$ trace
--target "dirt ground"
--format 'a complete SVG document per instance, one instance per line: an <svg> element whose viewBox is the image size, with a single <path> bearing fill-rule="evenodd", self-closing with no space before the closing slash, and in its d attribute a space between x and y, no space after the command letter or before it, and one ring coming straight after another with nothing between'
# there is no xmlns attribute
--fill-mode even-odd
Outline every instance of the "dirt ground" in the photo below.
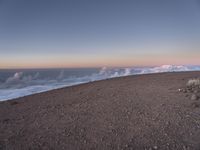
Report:
<svg viewBox="0 0 200 150"><path fill-rule="evenodd" d="M192 100L190 97L192 93L179 91L180 88L185 88L188 79L193 78L200 77L200 72L183 72L181 73L166 73L143 75L139 75L109 79L60 89L24 97L12 100L0 102L0 150L8 149L9 150L95 150L142 150L167 149L172 150L176 149L185 150L200 150L200 99Z"/></svg>

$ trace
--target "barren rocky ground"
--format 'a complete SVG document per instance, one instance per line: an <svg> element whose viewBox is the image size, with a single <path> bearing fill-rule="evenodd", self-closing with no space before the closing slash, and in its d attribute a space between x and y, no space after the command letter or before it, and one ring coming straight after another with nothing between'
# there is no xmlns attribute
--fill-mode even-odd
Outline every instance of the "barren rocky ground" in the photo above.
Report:
<svg viewBox="0 0 200 150"><path fill-rule="evenodd" d="M111 79L84 84L32 95L8 101L0 102L0 149L17 150L35 150L39 149L50 150L82 150L129 150L133 149L138 150L142 149L150 150L157 149L166 150L164 149L196 150L200 150L200 98L200 92L199 87L187 87L186 84L189 79L200 77L200 72L184 72L180 73L166 73L131 76Z"/></svg>

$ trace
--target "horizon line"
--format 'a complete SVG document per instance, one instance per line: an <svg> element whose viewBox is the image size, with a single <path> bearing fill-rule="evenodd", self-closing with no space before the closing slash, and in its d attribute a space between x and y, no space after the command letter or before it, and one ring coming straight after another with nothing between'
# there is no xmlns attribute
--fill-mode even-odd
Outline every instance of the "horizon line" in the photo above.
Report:
<svg viewBox="0 0 200 150"><path fill-rule="evenodd" d="M161 65L135 65L131 66L133 65L125 66L98 66L94 67L96 66L80 67L10 67L0 68L0 70L16 70L20 69L24 70L37 69L37 70L44 69L90 69L105 68L103 67L108 68L129 68L138 67L136 68L141 67L156 67L168 65L175 66L200 66L200 64L163 64Z"/></svg>

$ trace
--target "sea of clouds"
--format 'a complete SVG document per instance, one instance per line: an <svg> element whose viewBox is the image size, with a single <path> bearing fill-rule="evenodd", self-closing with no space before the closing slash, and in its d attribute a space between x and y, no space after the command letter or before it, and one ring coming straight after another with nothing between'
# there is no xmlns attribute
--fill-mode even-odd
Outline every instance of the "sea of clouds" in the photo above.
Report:
<svg viewBox="0 0 200 150"><path fill-rule="evenodd" d="M85 74L81 76L66 76L64 70L61 70L58 75L53 78L41 78L40 76L40 72L36 72L29 75L24 74L24 72L16 72L11 76L7 77L5 81L1 81L0 84L0 101L8 100L16 98L46 91L63 87L80 84L104 79L117 77L124 76L140 74L158 73L161 72L170 72L191 71L196 71L200 70L200 66L188 66L166 65L162 65L164 66L154 67L140 67L118 68L108 68L104 67L98 70L91 73L91 72L86 75Z"/></svg>

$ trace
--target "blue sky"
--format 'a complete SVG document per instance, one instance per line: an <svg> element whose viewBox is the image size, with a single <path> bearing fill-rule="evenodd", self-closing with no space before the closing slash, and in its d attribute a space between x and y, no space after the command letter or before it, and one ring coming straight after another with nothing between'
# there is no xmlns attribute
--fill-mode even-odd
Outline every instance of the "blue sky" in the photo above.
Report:
<svg viewBox="0 0 200 150"><path fill-rule="evenodd" d="M16 0L0 0L0 68L57 67L84 67L107 66L142 66L166 64L191 64L200 65L200 0L106 0Z"/></svg>

